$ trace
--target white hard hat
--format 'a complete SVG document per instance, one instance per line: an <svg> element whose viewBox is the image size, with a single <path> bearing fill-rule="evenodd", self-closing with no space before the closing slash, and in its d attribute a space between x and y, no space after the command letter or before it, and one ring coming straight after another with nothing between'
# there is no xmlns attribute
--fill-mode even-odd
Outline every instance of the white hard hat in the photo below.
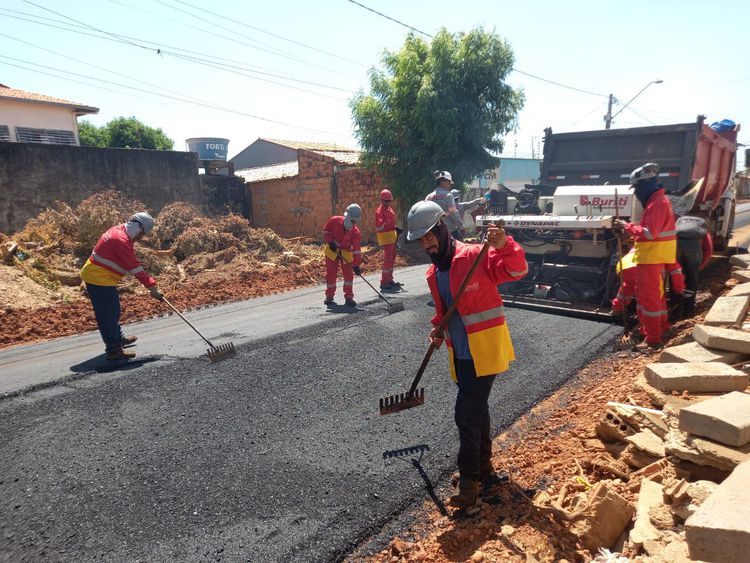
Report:
<svg viewBox="0 0 750 563"><path fill-rule="evenodd" d="M440 221L444 214L443 210L438 204L433 201L419 201L412 206L408 214L407 219L408 230L407 237L408 241L413 241L422 237Z"/></svg>
<svg viewBox="0 0 750 563"><path fill-rule="evenodd" d="M132 216L129 220L129 222L136 222L140 224L142 229L145 234L149 234L153 228L154 224L154 220L151 215L146 212L138 212Z"/></svg>
<svg viewBox="0 0 750 563"><path fill-rule="evenodd" d="M650 179L658 176L659 169L659 165L655 163L647 163L642 166L636 169L631 173L630 178L630 184L633 185L639 182L637 181Z"/></svg>
<svg viewBox="0 0 750 563"><path fill-rule="evenodd" d="M439 181L443 179L448 180L452 185L453 183L452 176L450 172L443 170L436 170L433 174L435 181Z"/></svg>

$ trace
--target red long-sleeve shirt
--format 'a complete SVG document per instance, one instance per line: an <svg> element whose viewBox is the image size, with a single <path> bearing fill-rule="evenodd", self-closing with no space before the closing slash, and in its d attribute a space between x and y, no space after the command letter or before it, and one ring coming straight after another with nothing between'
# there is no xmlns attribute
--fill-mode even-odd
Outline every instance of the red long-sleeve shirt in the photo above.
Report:
<svg viewBox="0 0 750 563"><path fill-rule="evenodd" d="M146 287L156 286L156 280L147 273L136 256L133 242L127 235L125 225L121 224L111 228L101 236L94 248L92 254L81 270L81 276L84 282L104 286L116 285L125 274L131 273Z"/></svg>

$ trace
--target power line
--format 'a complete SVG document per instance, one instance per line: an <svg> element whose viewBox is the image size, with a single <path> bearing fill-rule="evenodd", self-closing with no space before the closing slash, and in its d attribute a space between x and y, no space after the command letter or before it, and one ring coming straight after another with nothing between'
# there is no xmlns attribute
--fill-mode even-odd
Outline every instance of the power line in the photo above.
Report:
<svg viewBox="0 0 750 563"><path fill-rule="evenodd" d="M326 51L286 37L278 34L273 33L240 21L235 18L231 18L206 9L203 7L199 7L182 0L173 0L176 2L199 11L202 14L207 13L217 17L271 36L320 53L356 65L366 67L368 66L337 54ZM156 1L163 4L162 0L154 0Z"/></svg>
<svg viewBox="0 0 750 563"><path fill-rule="evenodd" d="M228 69L233 65L220 65L227 68L222 68L215 63L207 59L199 57L188 57L162 48L145 46L143 43L159 44L108 32L48 9L55 14L75 22L83 27L92 29L107 36L103 37L89 34L83 34L99 38L103 38L137 47L161 55L165 55L183 59L187 61L232 73L252 79L277 85L283 87L337 100L344 100L343 98L332 96L318 92L250 75L243 72L234 72ZM354 91L325 84L298 79L243 67L235 66L233 68L253 73L270 76L284 80L307 84L329 89L342 91L354 95ZM77 32L74 30L51 26L66 31ZM37 6L28 0L23 0L30 4ZM42 25L49 25L38 22L33 22Z"/></svg>
<svg viewBox="0 0 750 563"><path fill-rule="evenodd" d="M603 97L608 97L608 95L594 92L567 85L526 72L514 67L512 70L520 74L548 83L564 88L591 95ZM407 28L417 32L429 38L433 38L433 36L398 20L362 4L354 0L346 0L367 10Z"/></svg>
<svg viewBox="0 0 750 563"><path fill-rule="evenodd" d="M419 33L429 38L433 38L433 35L429 34L402 22L396 19L371 8L354 0L348 0L349 2L358 6L364 9L374 13L384 18L394 22L406 28Z"/></svg>
<svg viewBox="0 0 750 563"><path fill-rule="evenodd" d="M345 135L328 131L303 126L272 119L225 107L205 102L193 100L165 94L159 94L152 91L116 82L44 65L0 54L0 58L22 63L64 74L64 76L52 75L50 73L27 68L24 69L53 76L57 78L68 79L68 75L76 76L89 80L122 87L131 90L178 101L210 109L226 112L263 121L303 130L307 130L339 137L345 137ZM13 64L0 61L0 64L4 64L21 68L25 68Z"/></svg>

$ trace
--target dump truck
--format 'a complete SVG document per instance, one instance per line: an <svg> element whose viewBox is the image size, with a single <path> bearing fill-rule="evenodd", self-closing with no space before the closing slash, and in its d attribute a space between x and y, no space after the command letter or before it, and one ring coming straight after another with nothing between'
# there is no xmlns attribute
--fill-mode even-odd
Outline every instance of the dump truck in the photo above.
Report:
<svg viewBox="0 0 750 563"><path fill-rule="evenodd" d="M525 250L530 271L524 279L501 287L507 305L603 320L610 320L610 301L617 291L619 281L615 269L619 256L616 236L612 228L615 218L637 221L643 211L629 186L629 173L646 162L657 162L660 167L659 177L671 201L676 215L698 215L706 220L717 250L724 249L731 235L735 208L734 178L738 125L726 121L710 127L700 115L694 123L554 134L550 128L545 130L544 149L539 185L527 185L517 193L502 189L491 190L484 214L477 217L476 224L480 231L492 223L501 222Z"/></svg>

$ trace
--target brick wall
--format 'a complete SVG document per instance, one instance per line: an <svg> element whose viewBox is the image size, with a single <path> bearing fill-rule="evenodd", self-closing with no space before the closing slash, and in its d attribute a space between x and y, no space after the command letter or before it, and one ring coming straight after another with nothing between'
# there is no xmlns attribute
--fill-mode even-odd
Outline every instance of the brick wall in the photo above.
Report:
<svg viewBox="0 0 750 563"><path fill-rule="evenodd" d="M299 177L254 182L247 184L252 203L252 214L255 226L271 228L283 237L308 236L321 240L323 227L331 215L342 215L349 204L356 203L361 206L363 214L360 225L363 243L375 242L375 210L380 203L379 195L384 186L381 179L375 172L361 168L343 167L330 157L306 150L300 149L298 153Z"/></svg>

